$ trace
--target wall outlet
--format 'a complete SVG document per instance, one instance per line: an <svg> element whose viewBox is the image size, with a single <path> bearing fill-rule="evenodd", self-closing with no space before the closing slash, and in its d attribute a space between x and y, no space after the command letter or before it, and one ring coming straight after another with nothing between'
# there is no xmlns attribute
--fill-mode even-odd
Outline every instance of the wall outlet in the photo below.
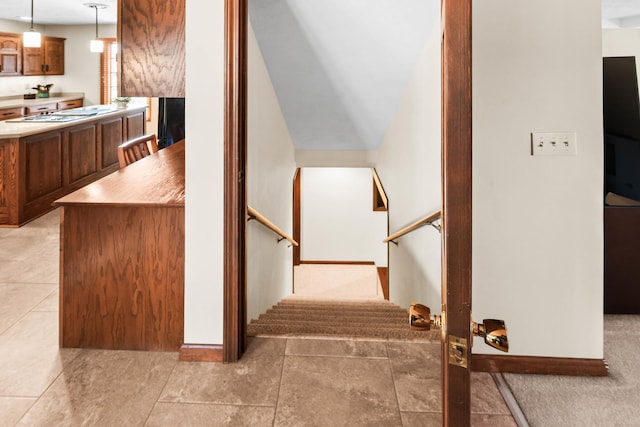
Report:
<svg viewBox="0 0 640 427"><path fill-rule="evenodd" d="M535 132L531 134L531 154L534 156L577 156L577 137L575 132L561 132L535 133Z"/></svg>

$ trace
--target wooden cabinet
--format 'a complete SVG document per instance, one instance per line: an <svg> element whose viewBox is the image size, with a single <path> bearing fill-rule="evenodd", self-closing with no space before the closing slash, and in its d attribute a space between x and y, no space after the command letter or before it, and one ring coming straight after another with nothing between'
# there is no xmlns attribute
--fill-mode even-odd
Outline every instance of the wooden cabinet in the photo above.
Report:
<svg viewBox="0 0 640 427"><path fill-rule="evenodd" d="M64 75L64 47L65 39L61 38L44 36L42 39L42 46L39 48L23 48L23 75Z"/></svg>
<svg viewBox="0 0 640 427"><path fill-rule="evenodd" d="M178 351L183 343L184 315L184 143L178 143L87 186L54 202L61 208L60 247L60 300L59 335L61 347L159 351ZM153 177L164 185L149 185L149 177Z"/></svg>
<svg viewBox="0 0 640 427"><path fill-rule="evenodd" d="M39 133L22 137L13 135L0 139L0 226L19 226L52 209L52 203L57 199L115 171L119 168L117 157L117 146L124 141L124 124L130 117L133 123L140 118L144 121L144 107L110 114L106 117L98 117L82 120L54 130L44 130ZM24 126L39 126L36 124L27 124Z"/></svg>
<svg viewBox="0 0 640 427"><path fill-rule="evenodd" d="M23 113L23 108L21 107L14 107L16 108L12 108L0 109L0 120L6 120L15 118L22 117Z"/></svg>
<svg viewBox="0 0 640 427"><path fill-rule="evenodd" d="M20 75L22 71L22 58L21 54L22 40L20 35L11 33L0 33L0 76L11 76Z"/></svg>
<svg viewBox="0 0 640 427"><path fill-rule="evenodd" d="M65 110L75 108L83 107L83 99L74 99L76 100L61 101L57 103L57 110Z"/></svg>
<svg viewBox="0 0 640 427"><path fill-rule="evenodd" d="M118 5L118 38L120 45L120 58L118 71L120 94L124 96L142 97L146 96L169 97L185 97L185 0L176 0L169 2L165 0L119 0Z"/></svg>

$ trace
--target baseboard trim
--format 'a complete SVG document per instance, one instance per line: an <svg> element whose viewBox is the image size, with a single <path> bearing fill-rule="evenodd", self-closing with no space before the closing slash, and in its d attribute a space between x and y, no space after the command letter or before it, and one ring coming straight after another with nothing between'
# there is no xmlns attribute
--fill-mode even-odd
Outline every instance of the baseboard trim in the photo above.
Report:
<svg viewBox="0 0 640 427"><path fill-rule="evenodd" d="M179 361L200 362L223 362L223 346L213 344L209 345L197 344L183 344L180 349L179 354Z"/></svg>
<svg viewBox="0 0 640 427"><path fill-rule="evenodd" d="M375 265L375 261L335 261L313 260L301 260L299 264L320 264L343 265Z"/></svg>
<svg viewBox="0 0 640 427"><path fill-rule="evenodd" d="M517 373L534 374L566 375L575 376L608 376L608 365L604 359L569 358L547 357L521 356L508 356L496 355L474 354L472 357L472 371L481 372Z"/></svg>

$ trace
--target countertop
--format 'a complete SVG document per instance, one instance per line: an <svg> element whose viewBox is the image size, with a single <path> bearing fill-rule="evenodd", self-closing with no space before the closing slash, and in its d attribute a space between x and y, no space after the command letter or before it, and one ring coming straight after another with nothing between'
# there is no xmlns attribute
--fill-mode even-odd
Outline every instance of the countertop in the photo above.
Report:
<svg viewBox="0 0 640 427"><path fill-rule="evenodd" d="M78 125L83 123L121 115L125 112L129 112L138 110L142 111L148 107L144 104L137 104L133 103L123 110L119 110L114 108L113 112L105 113L67 122L28 122L0 121L0 139L18 138L59 129ZM26 103L34 100L25 100ZM78 98L69 98L73 100Z"/></svg>
<svg viewBox="0 0 640 427"><path fill-rule="evenodd" d="M125 206L127 207L136 206L184 207L185 198L185 142L181 141L133 163L109 175L55 201L53 206L86 205Z"/></svg>
<svg viewBox="0 0 640 427"><path fill-rule="evenodd" d="M77 93L52 93L49 98L39 98L26 100L19 97L0 98L0 109L10 108L27 107L49 103L66 101L78 99L84 99L84 93L79 92Z"/></svg>

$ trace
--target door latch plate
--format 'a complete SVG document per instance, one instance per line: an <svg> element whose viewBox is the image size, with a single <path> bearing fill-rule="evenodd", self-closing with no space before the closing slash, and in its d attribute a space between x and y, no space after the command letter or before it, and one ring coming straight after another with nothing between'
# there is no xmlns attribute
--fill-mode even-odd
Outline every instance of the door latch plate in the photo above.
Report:
<svg viewBox="0 0 640 427"><path fill-rule="evenodd" d="M449 335L449 341L448 348L449 358L448 362L449 364L465 368L469 367L468 366L467 353L467 340L463 338L456 337L452 335Z"/></svg>

